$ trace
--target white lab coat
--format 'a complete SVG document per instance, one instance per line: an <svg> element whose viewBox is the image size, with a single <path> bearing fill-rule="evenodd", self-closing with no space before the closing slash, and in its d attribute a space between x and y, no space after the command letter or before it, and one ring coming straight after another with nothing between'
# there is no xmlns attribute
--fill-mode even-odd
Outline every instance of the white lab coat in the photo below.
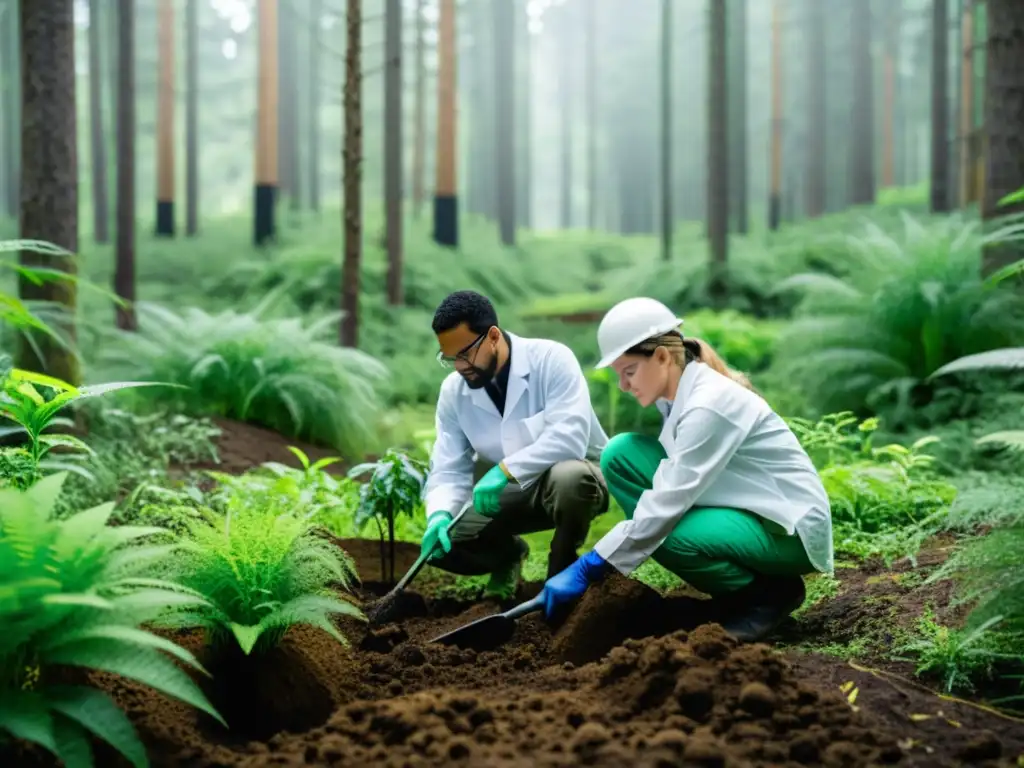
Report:
<svg viewBox="0 0 1024 768"><path fill-rule="evenodd" d="M779 526L789 535L799 535L812 565L821 572L833 572L833 542L829 499L817 471L792 431L762 398L704 364L692 361L685 367L674 402L657 404L666 418L659 439L667 454L654 475L653 488L642 493L632 519L620 522L595 545L596 552L624 575L634 570L662 544L691 506L745 509Z"/></svg>
<svg viewBox="0 0 1024 768"><path fill-rule="evenodd" d="M503 460L509 472L523 488L529 488L549 468L561 461L586 459L597 461L608 440L592 407L587 383L577 359L568 347L555 341L525 338L510 333L511 356L504 418L500 415L485 389L470 389L457 371L451 373L441 385L435 418L436 434L424 493L427 517L441 509L455 514L472 497L474 452L494 465Z"/></svg>

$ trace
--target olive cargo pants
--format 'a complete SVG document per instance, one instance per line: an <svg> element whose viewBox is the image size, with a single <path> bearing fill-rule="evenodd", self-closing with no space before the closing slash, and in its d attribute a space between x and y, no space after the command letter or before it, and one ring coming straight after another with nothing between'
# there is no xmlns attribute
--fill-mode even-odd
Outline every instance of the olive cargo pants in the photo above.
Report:
<svg viewBox="0 0 1024 768"><path fill-rule="evenodd" d="M545 472L532 487L526 490L511 482L501 494L499 513L493 517L485 517L470 509L451 532L452 550L442 557L431 561L432 566L461 575L486 575L514 566L527 548L520 535L554 529L549 556L548 577L573 564L587 536L591 521L607 510L609 502L608 490L598 466L586 460L571 460L557 463ZM477 465L477 480L490 468L486 465Z"/></svg>

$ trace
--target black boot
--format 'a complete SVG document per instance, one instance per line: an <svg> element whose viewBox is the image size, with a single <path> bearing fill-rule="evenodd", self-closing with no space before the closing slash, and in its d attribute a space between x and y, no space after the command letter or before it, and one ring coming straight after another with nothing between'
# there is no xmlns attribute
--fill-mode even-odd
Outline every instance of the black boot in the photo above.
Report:
<svg viewBox="0 0 1024 768"><path fill-rule="evenodd" d="M723 628L741 642L756 642L766 637L797 609L802 605L806 595L803 579L798 576L776 577L758 576L752 584L722 599L722 612L718 620Z"/></svg>

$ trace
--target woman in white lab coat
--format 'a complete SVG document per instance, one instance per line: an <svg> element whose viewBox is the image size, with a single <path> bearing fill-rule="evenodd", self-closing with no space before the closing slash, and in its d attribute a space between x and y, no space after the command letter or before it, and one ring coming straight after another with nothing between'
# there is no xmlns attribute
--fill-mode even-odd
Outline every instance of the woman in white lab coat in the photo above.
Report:
<svg viewBox="0 0 1024 768"><path fill-rule="evenodd" d="M833 548L829 500L815 468L790 428L752 388L746 378L730 370L706 343L682 336L682 320L657 300L636 297L617 304L604 317L597 333L602 357L598 367L613 367L623 391L633 394L642 406L657 406L665 419L659 439L629 433L613 436L602 454L601 467L610 492L626 515L594 548L544 584L545 606L549 614L559 605L579 597L588 585L613 569L628 575L649 557L716 600L720 624L743 642L762 638L804 602L803 574L833 571Z"/></svg>

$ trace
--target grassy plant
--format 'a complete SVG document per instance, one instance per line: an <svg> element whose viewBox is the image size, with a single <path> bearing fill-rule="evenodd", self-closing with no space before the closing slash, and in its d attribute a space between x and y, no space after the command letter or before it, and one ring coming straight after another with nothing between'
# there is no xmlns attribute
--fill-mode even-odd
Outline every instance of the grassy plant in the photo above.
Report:
<svg viewBox="0 0 1024 768"><path fill-rule="evenodd" d="M377 390L386 370L376 359L356 350L340 348L327 340L336 331L338 316L329 316L310 324L298 319L264 319L261 314L273 303L269 301L248 314L229 311L213 314L194 308L177 313L154 305L139 305L140 332L122 333L104 350L103 358L112 368L138 378L170 381L186 386L169 405L193 415L219 415L260 424L290 436L328 444L347 455L361 456L372 437L381 402Z"/></svg>
<svg viewBox="0 0 1024 768"><path fill-rule="evenodd" d="M350 471L349 476L355 478L370 474L369 480L360 487L360 501L355 520L356 526L361 529L371 520L376 521L381 542L381 579L389 578L391 583L395 583L395 520L400 515L411 516L421 504L421 494L425 482L427 466L409 456L394 450L389 450L379 461L358 465ZM389 559L384 557L384 527L386 523L389 548ZM385 574L386 559L391 569Z"/></svg>
<svg viewBox="0 0 1024 768"><path fill-rule="evenodd" d="M92 449L80 439L70 434L43 434L47 429L59 424L69 424L66 420L58 421L58 413L64 408L78 401L115 391L144 386L159 386L161 382L117 382L78 388L53 377L9 367L9 359L0 360L0 414L15 425L1 430L0 434L25 436L28 448L15 449L23 460L20 464L26 470L24 474L9 478L16 487L24 488L33 483L46 471L67 471L77 473L88 479L93 478L80 462L93 455ZM61 449L58 458L53 458L48 455L55 448ZM38 389L43 387L46 397Z"/></svg>
<svg viewBox="0 0 1024 768"><path fill-rule="evenodd" d="M989 278L981 278L982 249L986 244L1020 236L1020 225L983 235L978 224L953 216L926 224L905 215L902 233L894 235L873 224L859 237L849 238L836 263L838 275L809 273L792 276L778 285L778 291L798 291L802 298L797 319L783 331L778 344L787 351L778 363L808 397L825 411L846 410L864 412L870 408L889 407L893 419L906 420L930 389L925 380L945 364L962 356L1018 343L1024 338L1024 306L1016 293L1001 284L1013 273L1013 267Z"/></svg>
<svg viewBox="0 0 1024 768"><path fill-rule="evenodd" d="M915 674L920 675L936 675L942 679L942 688L947 694L960 690L973 692L976 680L991 675L993 664L1001 655L993 641L990 631L999 619L987 621L969 630L958 630L939 624L928 610L918 621L916 636L895 649L897 653L911 653L916 661Z"/></svg>
<svg viewBox="0 0 1024 768"><path fill-rule="evenodd" d="M49 674L56 667L76 667L110 672L141 682L221 719L191 679L166 654L196 670L205 671L188 651L140 627L168 609L202 606L201 599L184 594L175 584L151 578L156 562L174 547L145 541L162 529L106 526L114 505L94 507L61 522L51 515L66 474L59 473L44 478L26 491L0 490L0 692L0 730L45 747L71 768L93 765L88 736L96 736L109 743L135 766L147 766L145 751L128 719L104 693L87 686L62 684Z"/></svg>
<svg viewBox="0 0 1024 768"><path fill-rule="evenodd" d="M289 628L300 623L318 627L342 643L348 642L330 620L334 614L365 618L355 605L337 596L333 586L350 587L355 568L346 554L326 539L317 535L308 520L289 514L270 514L260 508L236 510L211 525L204 522L191 525L191 540L165 565L169 576L205 599L205 603L164 617L161 622L174 627L202 627L212 647L223 652L236 645L244 654L263 653L279 644Z"/></svg>

